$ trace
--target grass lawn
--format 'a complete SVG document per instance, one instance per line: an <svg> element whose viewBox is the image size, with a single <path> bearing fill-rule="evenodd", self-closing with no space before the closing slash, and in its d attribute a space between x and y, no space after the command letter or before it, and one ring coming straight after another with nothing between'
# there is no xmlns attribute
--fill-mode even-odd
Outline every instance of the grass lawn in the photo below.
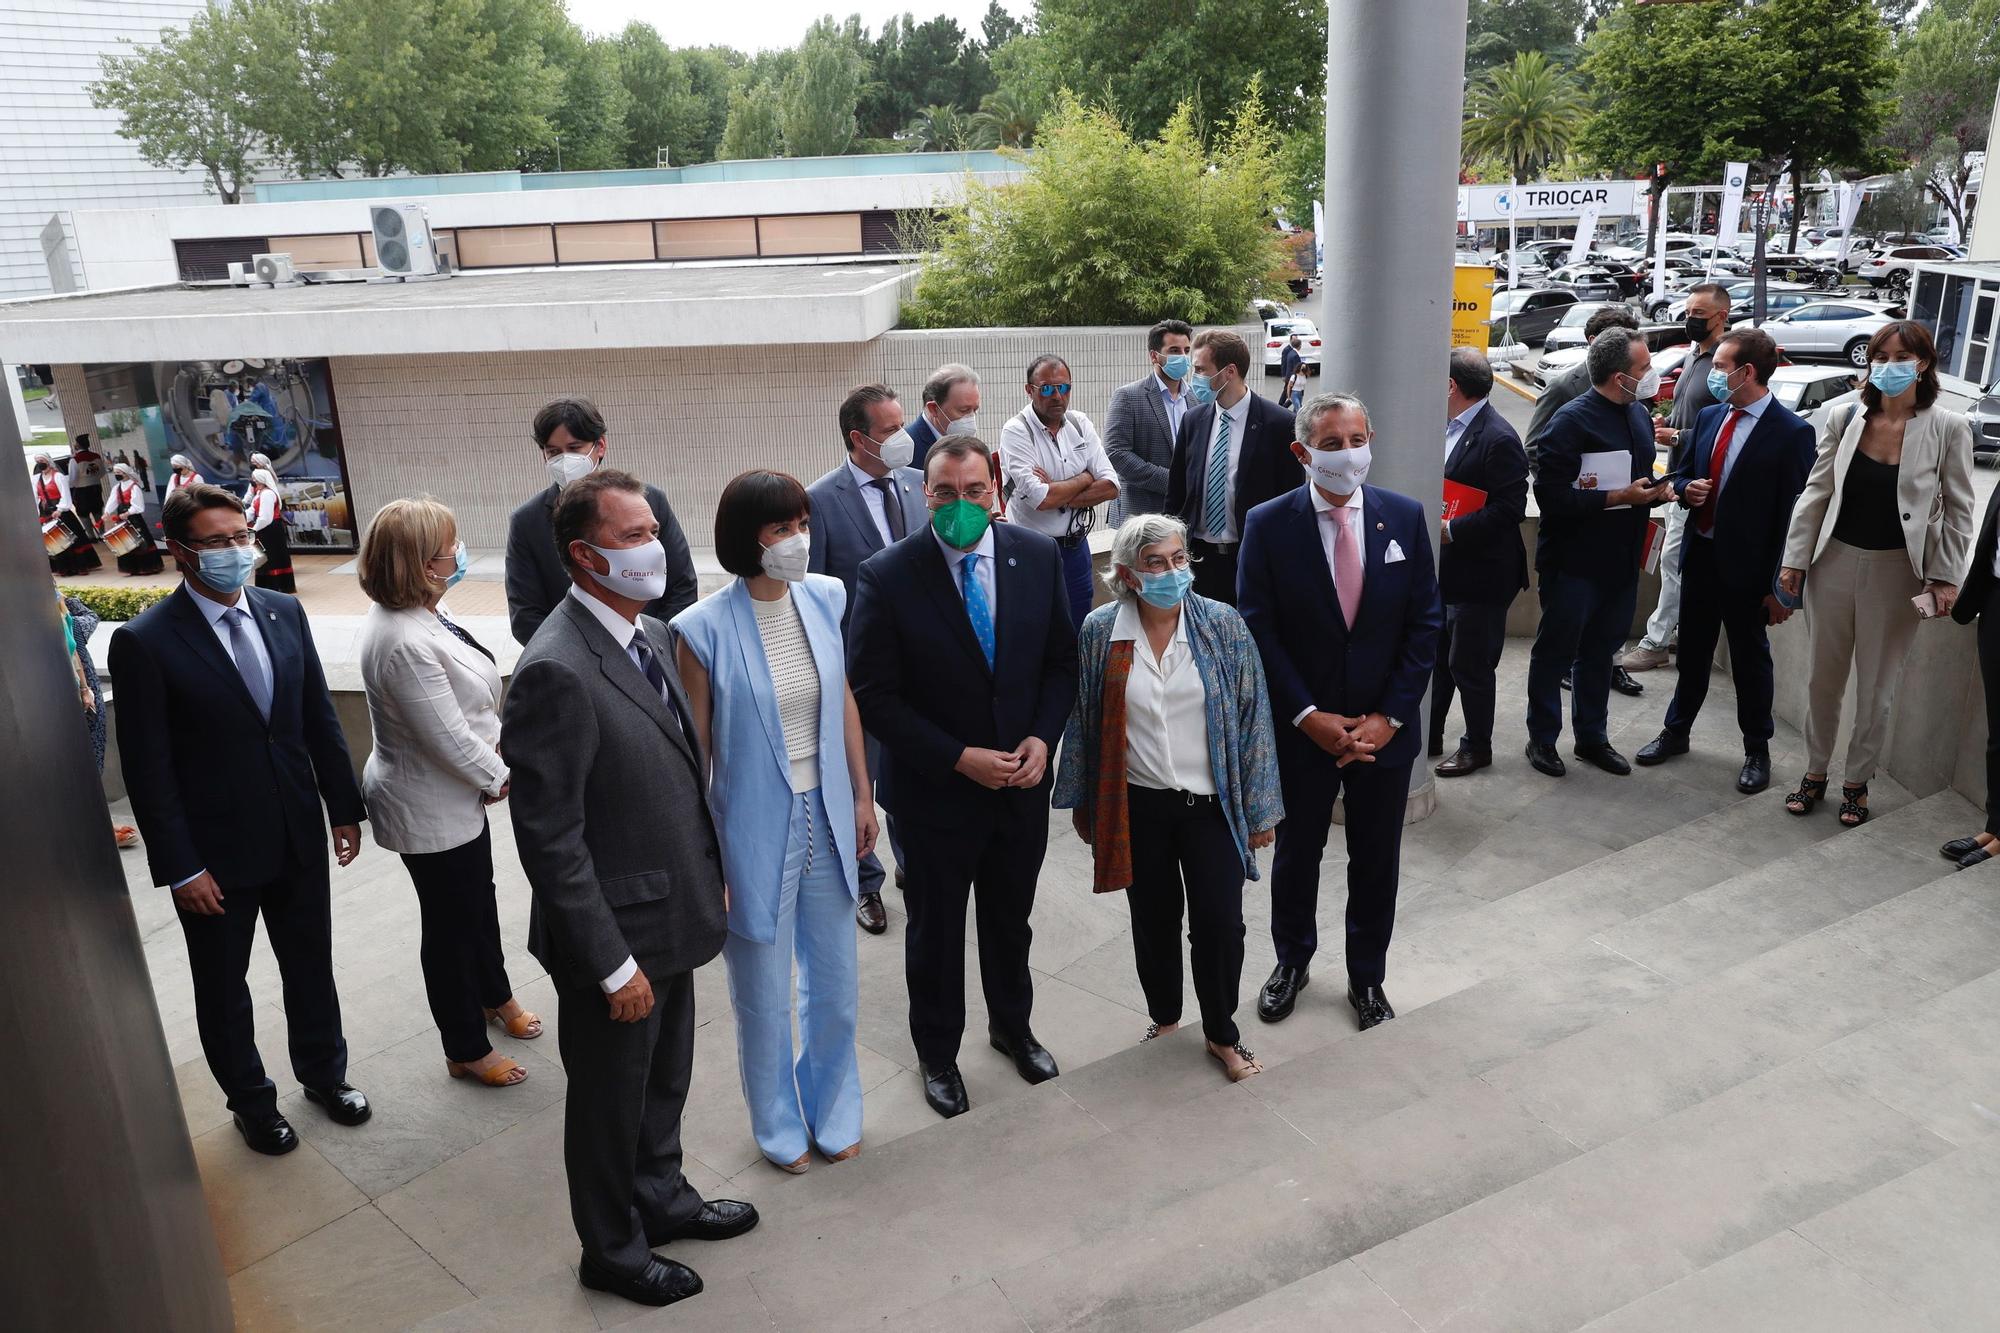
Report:
<svg viewBox="0 0 2000 1333"><path fill-rule="evenodd" d="M50 389L46 386L26 388L23 392L23 401L30 402L45 398L49 395Z"/></svg>

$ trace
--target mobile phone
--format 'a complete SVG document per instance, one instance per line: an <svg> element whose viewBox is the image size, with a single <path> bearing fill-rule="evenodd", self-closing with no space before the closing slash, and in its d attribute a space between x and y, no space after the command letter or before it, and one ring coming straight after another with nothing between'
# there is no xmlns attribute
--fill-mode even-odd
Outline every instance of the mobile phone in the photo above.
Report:
<svg viewBox="0 0 2000 1333"><path fill-rule="evenodd" d="M1938 614L1934 590L1927 590L1915 596L1911 600L1920 618L1925 619L1935 618Z"/></svg>

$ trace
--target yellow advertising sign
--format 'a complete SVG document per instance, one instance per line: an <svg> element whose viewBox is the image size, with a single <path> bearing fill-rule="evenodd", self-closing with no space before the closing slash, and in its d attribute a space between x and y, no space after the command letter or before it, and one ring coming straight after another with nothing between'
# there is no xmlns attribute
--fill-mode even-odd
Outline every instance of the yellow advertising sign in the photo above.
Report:
<svg viewBox="0 0 2000 1333"><path fill-rule="evenodd" d="M1484 348L1488 342L1488 327L1495 270L1486 266L1455 265L1453 272L1451 347L1466 346Z"/></svg>

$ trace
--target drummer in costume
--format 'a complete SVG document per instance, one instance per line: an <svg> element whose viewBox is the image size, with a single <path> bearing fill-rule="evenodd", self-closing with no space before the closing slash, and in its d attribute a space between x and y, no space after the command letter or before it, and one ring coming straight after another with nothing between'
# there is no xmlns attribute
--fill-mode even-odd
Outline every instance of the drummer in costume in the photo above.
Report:
<svg viewBox="0 0 2000 1333"><path fill-rule="evenodd" d="M170 472L165 493L169 495L186 486L204 482L205 478L196 471L187 456L182 454L174 454L170 461Z"/></svg>
<svg viewBox="0 0 2000 1333"><path fill-rule="evenodd" d="M39 453L34 456L33 488L52 572L58 576L72 576L100 569L102 563L92 545L92 534L75 513L66 477L55 467L51 454Z"/></svg>
<svg viewBox="0 0 2000 1333"><path fill-rule="evenodd" d="M113 466L113 481L105 502L105 543L115 552L118 569L128 576L162 573L163 562L155 541L155 534L145 514L145 493L132 466L121 462Z"/></svg>
<svg viewBox="0 0 2000 1333"><path fill-rule="evenodd" d="M255 587L291 594L296 592L289 538L275 476L265 467L253 471L251 487L245 498L247 518L266 559L255 574Z"/></svg>

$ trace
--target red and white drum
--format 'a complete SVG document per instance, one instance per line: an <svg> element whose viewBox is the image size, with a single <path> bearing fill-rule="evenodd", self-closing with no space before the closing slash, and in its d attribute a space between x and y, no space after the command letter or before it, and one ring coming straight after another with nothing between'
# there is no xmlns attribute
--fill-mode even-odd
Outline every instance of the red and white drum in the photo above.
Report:
<svg viewBox="0 0 2000 1333"><path fill-rule="evenodd" d="M114 556L122 557L143 549L147 543L147 537L128 521L120 521L104 531L103 540Z"/></svg>
<svg viewBox="0 0 2000 1333"><path fill-rule="evenodd" d="M41 533L47 557L53 557L63 554L76 544L76 536L59 515L43 524Z"/></svg>

